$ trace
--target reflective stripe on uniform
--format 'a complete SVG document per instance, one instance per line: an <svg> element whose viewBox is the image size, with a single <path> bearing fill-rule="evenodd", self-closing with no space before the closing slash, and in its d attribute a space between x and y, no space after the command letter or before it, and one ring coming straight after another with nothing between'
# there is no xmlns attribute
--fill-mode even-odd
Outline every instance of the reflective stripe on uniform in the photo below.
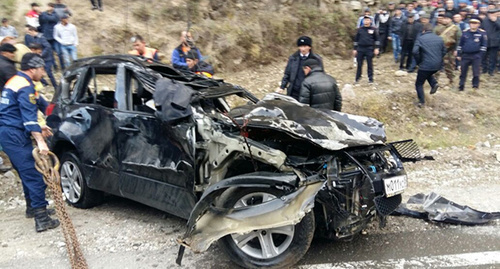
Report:
<svg viewBox="0 0 500 269"><path fill-rule="evenodd" d="M31 85L29 81L25 78L21 76L17 75L16 75L9 79L5 85L4 89L9 89L13 91L13 92L17 92L21 89L23 88Z"/></svg>
<svg viewBox="0 0 500 269"><path fill-rule="evenodd" d="M23 124L24 126L33 125L38 125L38 122L34 121L27 121L29 122L24 122Z"/></svg>

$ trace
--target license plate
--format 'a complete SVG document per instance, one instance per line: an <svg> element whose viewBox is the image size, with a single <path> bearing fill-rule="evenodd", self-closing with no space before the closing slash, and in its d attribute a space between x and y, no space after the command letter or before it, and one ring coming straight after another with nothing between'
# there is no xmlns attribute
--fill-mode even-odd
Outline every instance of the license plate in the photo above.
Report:
<svg viewBox="0 0 500 269"><path fill-rule="evenodd" d="M405 175L400 175L402 176L398 176L384 179L384 185L387 198L401 193L407 188L407 176Z"/></svg>

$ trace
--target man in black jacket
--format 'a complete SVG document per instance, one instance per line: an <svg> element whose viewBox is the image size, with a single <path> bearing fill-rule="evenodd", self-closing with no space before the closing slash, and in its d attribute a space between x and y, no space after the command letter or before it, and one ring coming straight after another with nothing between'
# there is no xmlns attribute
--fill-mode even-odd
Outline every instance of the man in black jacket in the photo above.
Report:
<svg viewBox="0 0 500 269"><path fill-rule="evenodd" d="M288 61L280 87L276 92L280 93L284 93L285 87L287 91L286 94L298 100L302 83L305 77L302 67L303 62L308 59L315 59L319 62L321 67L323 67L321 56L312 52L312 39L307 36L301 36L297 41L298 51L293 54L289 57Z"/></svg>
<svg viewBox="0 0 500 269"><path fill-rule="evenodd" d="M0 46L0 92L2 91L6 82L17 73L17 70L16 70L14 58L15 58L15 53L17 49L12 44L6 43Z"/></svg>
<svg viewBox="0 0 500 269"><path fill-rule="evenodd" d="M500 21L497 17L498 10L488 10L487 18L484 19L482 23L481 28L485 30L487 35L487 51L483 58L482 63L482 72L484 73L488 72L490 76L493 76L497 60L497 55L500 48Z"/></svg>
<svg viewBox="0 0 500 269"><path fill-rule="evenodd" d="M375 24L378 29L380 37L380 53L383 54L386 50L389 33L390 19L391 21L390 15L385 7L383 7L380 11L380 12L376 14L375 19Z"/></svg>
<svg viewBox="0 0 500 269"><path fill-rule="evenodd" d="M432 32L432 25L428 23L423 26L422 34L415 43L413 50L413 54L419 67L415 84L417 94L419 101L418 106L421 107L425 104L425 98L423 90L423 86L426 80L428 81L431 87L430 94L434 94L437 90L439 86L437 81L433 76L437 71L441 69L443 62L443 58L446 54L446 50L443 39Z"/></svg>
<svg viewBox="0 0 500 269"><path fill-rule="evenodd" d="M320 108L332 110L341 111L342 105L342 98L335 79L331 76L323 72L323 70L318 60L312 59L307 59L303 64L303 70L306 76L302 84L300 91L299 102L310 105L313 108Z"/></svg>
<svg viewBox="0 0 500 269"><path fill-rule="evenodd" d="M7 81L17 73L15 65L15 60L14 62L16 48L12 44L6 43L0 46L0 95ZM12 167L5 164L3 159L4 158L0 157L0 172L3 173L9 171ZM0 147L0 151L2 151L1 145Z"/></svg>
<svg viewBox="0 0 500 269"><path fill-rule="evenodd" d="M355 79L355 83L358 83L361 76L362 70L362 65L365 57L367 61L368 70L367 71L368 75L369 83L373 83L373 56L379 54L379 50L380 42L378 30L374 27L371 26L371 17L365 16L363 22L364 26L359 28L355 37L353 56L356 57L357 63L357 70Z"/></svg>
<svg viewBox="0 0 500 269"><path fill-rule="evenodd" d="M409 13L407 22L402 25L401 30L401 37L402 47L400 63L400 70L406 69L410 69L413 55L412 54L413 47L418 34L418 33L422 31L421 24L417 22L415 22L413 13ZM405 56L406 58L406 66L405 63ZM411 71L413 70L408 70Z"/></svg>

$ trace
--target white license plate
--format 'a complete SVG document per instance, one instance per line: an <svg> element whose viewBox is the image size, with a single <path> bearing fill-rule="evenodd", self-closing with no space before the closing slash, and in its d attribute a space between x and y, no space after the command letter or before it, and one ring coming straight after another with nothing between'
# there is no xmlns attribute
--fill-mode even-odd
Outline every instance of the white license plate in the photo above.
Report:
<svg viewBox="0 0 500 269"><path fill-rule="evenodd" d="M384 185L387 198L401 193L407 188L407 176L405 175L400 175L402 176L398 176L384 179Z"/></svg>

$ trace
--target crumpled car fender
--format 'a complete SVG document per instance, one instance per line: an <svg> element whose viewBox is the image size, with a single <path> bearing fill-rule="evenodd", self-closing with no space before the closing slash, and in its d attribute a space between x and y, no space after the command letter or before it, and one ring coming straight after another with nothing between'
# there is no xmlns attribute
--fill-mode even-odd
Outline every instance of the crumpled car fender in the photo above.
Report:
<svg viewBox="0 0 500 269"><path fill-rule="evenodd" d="M315 178L300 182L298 176L294 174L253 173L227 179L211 186L206 191L191 213L187 226L187 230L184 236L177 241L182 245L179 254L181 260L184 247L189 247L194 253L206 251L212 243L229 234L237 233L241 234L258 229L268 229L287 225L296 224L313 208L316 194L324 186L325 182ZM284 190L285 194L281 197L261 204L240 208L223 208L214 206L215 199L230 187L247 188L259 187L264 188L273 188Z"/></svg>

